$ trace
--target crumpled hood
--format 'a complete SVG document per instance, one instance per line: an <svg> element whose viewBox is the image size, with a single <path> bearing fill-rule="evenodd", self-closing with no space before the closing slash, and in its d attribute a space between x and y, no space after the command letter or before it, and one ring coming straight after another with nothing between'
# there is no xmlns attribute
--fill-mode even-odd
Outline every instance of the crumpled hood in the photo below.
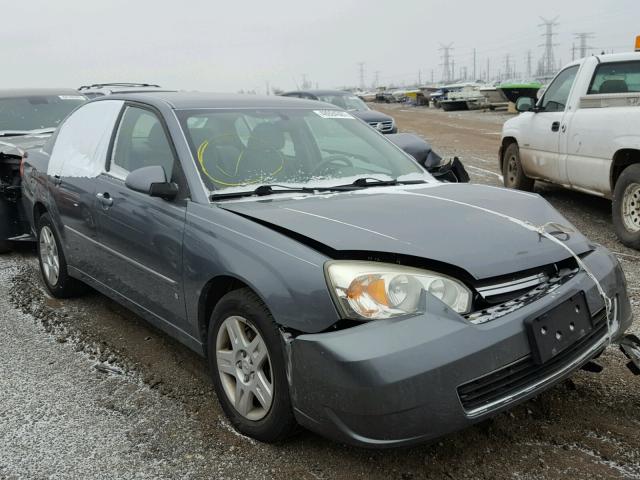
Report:
<svg viewBox="0 0 640 480"><path fill-rule="evenodd" d="M426 186L380 187L354 192L292 198L271 197L267 200L255 201L221 202L218 206L232 212L289 230L339 251L361 251L393 253L420 257L453 265L463 269L478 280L508 274L553 263L570 257L568 252L559 245L505 218L468 206L474 205L539 225L554 222L576 229L547 202L537 195L494 187L466 184L431 184ZM579 255L591 249L587 239L575 230L564 243ZM466 204L454 203L446 199Z"/></svg>
<svg viewBox="0 0 640 480"><path fill-rule="evenodd" d="M367 122L382 122L389 121L393 120L391 116L385 114L374 110L364 110L360 111L350 111L349 113L356 117L361 119Z"/></svg>
<svg viewBox="0 0 640 480"><path fill-rule="evenodd" d="M43 146L51 135L49 134L38 134L36 135L26 135L7 137L0 137L0 153L8 155L22 156L27 149L39 148Z"/></svg>

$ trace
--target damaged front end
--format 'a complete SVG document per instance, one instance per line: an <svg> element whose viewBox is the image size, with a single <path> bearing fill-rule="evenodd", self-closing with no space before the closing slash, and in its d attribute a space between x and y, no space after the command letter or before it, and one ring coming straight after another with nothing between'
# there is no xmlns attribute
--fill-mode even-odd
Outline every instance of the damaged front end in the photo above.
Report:
<svg viewBox="0 0 640 480"><path fill-rule="evenodd" d="M22 163L27 153L15 145L3 140L0 144L0 253L9 250L12 242L19 241L32 240L28 219L25 214L22 202Z"/></svg>

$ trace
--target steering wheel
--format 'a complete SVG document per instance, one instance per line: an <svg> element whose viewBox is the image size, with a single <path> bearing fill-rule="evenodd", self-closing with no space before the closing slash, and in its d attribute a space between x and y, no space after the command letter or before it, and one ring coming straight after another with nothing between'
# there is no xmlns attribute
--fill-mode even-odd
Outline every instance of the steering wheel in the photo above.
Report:
<svg viewBox="0 0 640 480"><path fill-rule="evenodd" d="M315 175L330 165L340 165L350 167L354 166L353 162L347 157L343 155L332 155L327 158L323 160L312 169L311 175Z"/></svg>

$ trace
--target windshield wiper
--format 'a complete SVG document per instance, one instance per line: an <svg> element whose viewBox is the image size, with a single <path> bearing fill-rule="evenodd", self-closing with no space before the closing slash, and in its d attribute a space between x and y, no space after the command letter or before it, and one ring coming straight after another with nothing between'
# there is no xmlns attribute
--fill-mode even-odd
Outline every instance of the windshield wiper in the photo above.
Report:
<svg viewBox="0 0 640 480"><path fill-rule="evenodd" d="M382 186L405 185L426 183L426 181L421 179L419 180L401 180L395 179L383 180L373 177L362 177L357 179L350 184L336 186L336 188L342 188L351 186L353 187L364 188Z"/></svg>
<svg viewBox="0 0 640 480"><path fill-rule="evenodd" d="M210 195L211 201L223 199L237 198L251 196L264 196L283 193L309 193L333 191L349 191L361 188L360 186L350 184L341 186L319 187L292 187L284 185L272 184L268 184L264 185L261 185L252 190L228 192L214 193Z"/></svg>

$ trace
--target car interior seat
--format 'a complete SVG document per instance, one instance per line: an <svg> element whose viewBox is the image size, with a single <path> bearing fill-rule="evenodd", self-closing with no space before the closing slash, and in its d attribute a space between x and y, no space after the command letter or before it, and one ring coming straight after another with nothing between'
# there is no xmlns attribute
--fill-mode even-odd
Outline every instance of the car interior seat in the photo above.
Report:
<svg viewBox="0 0 640 480"><path fill-rule="evenodd" d="M628 86L625 80L617 79L610 79L612 80L607 80L602 83L599 90L599 94L624 93L628 93Z"/></svg>

